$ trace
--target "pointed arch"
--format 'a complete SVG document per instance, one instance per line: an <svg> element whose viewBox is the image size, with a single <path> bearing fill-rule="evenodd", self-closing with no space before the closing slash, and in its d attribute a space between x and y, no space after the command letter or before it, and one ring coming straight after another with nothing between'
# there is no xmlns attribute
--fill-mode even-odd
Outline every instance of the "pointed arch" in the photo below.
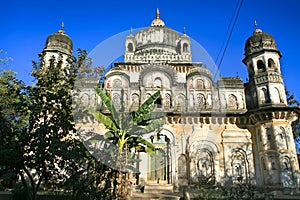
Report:
<svg viewBox="0 0 300 200"><path fill-rule="evenodd" d="M199 78L197 79L196 80L196 85L195 83L196 87L195 88L199 90L204 90L205 88L205 84L203 79Z"/></svg>
<svg viewBox="0 0 300 200"><path fill-rule="evenodd" d="M238 104L237 97L235 95L231 94L228 96L228 103L227 105L228 109L233 110L238 109Z"/></svg>
<svg viewBox="0 0 300 200"><path fill-rule="evenodd" d="M122 81L119 79L115 79L113 82L113 88L117 89L118 87L118 89L121 88L122 88Z"/></svg>
<svg viewBox="0 0 300 200"><path fill-rule="evenodd" d="M270 68L274 68L275 67L275 63L273 59L271 58L269 58L268 61L268 67Z"/></svg>
<svg viewBox="0 0 300 200"><path fill-rule="evenodd" d="M196 97L196 105L199 107L204 107L206 104L206 100L205 96L201 93L198 93Z"/></svg>
<svg viewBox="0 0 300 200"><path fill-rule="evenodd" d="M139 95L135 93L134 94L133 93L131 97L132 107L138 107L139 105Z"/></svg>
<svg viewBox="0 0 300 200"><path fill-rule="evenodd" d="M188 52L188 45L189 44L185 43L183 45L183 52Z"/></svg>
<svg viewBox="0 0 300 200"><path fill-rule="evenodd" d="M177 110L180 111L185 110L186 104L186 99L185 95L181 94L180 94L178 95L177 96Z"/></svg>
<svg viewBox="0 0 300 200"><path fill-rule="evenodd" d="M271 102L270 101L270 99L268 91L266 88L262 88L260 92L261 103L263 104Z"/></svg>
<svg viewBox="0 0 300 200"><path fill-rule="evenodd" d="M119 107L121 104L121 98L120 94L116 93L114 95L113 93L112 101L113 99L114 106Z"/></svg>
<svg viewBox="0 0 300 200"><path fill-rule="evenodd" d="M265 71L265 64L262 60L258 60L257 63L257 67L258 71Z"/></svg>
<svg viewBox="0 0 300 200"><path fill-rule="evenodd" d="M237 183L238 182L248 182L249 178L249 165L246 152L242 149L240 148L236 148L231 151L231 167L232 171L233 181Z"/></svg>
<svg viewBox="0 0 300 200"><path fill-rule="evenodd" d="M208 178L214 176L214 158L213 153L209 150L204 148L204 149L199 150L197 154L196 161L197 169L197 173L198 177L204 177Z"/></svg>
<svg viewBox="0 0 300 200"><path fill-rule="evenodd" d="M214 142L209 140L198 140L194 142L193 142L190 147L191 157L190 171L191 179L194 181L198 181L198 178L202 176L202 177L211 178L217 178L218 180L219 170L219 153L220 153L218 145Z"/></svg>
<svg viewBox="0 0 300 200"><path fill-rule="evenodd" d="M162 81L160 77L156 77L154 80L153 85L153 87L158 88L162 88Z"/></svg>
<svg viewBox="0 0 300 200"><path fill-rule="evenodd" d="M127 47L127 51L132 52L133 52L133 45L130 41L130 43L128 43Z"/></svg>

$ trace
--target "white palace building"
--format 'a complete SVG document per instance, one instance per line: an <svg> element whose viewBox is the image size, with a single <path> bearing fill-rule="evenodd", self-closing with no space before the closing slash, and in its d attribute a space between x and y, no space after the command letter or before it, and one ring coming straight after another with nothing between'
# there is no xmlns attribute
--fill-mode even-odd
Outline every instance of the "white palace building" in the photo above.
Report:
<svg viewBox="0 0 300 200"><path fill-rule="evenodd" d="M292 130L291 123L297 119L297 109L287 106L287 102L280 62L281 54L277 47L273 37L259 29L255 29L253 33L245 42L244 57L242 61L248 69L248 83L237 77L223 77L214 82L212 72L206 67L204 63L192 61L191 40L185 33L181 34L171 28L167 27L157 11L156 16L149 27L143 29L134 34L130 33L124 42L126 49L124 53L124 62L115 62L113 67L106 73L103 89L109 92L116 107L121 106L121 100L125 103L127 111L135 110L152 94L160 90L159 106L155 109L165 113L165 123L163 131L159 133L150 133L144 137L155 145L158 157L152 157L144 152L138 152L140 161L136 166L140 173L135 177L136 184L167 184L177 187L196 182L202 177L212 177L220 184L250 183L269 190L274 190L299 187L299 168ZM53 56L61 55L65 58L72 56L72 42L70 38L62 29L48 37L45 47L41 54L46 60ZM88 81L80 92L87 105L94 105L99 101L93 86ZM105 130L103 125L91 122L83 125L97 131Z"/></svg>

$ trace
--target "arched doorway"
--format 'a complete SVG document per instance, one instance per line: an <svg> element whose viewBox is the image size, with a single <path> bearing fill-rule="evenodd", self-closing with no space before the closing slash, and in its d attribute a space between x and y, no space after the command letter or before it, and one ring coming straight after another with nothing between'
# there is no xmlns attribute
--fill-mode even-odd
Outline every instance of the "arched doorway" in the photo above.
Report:
<svg viewBox="0 0 300 200"><path fill-rule="evenodd" d="M154 144L155 148L155 152L153 155L149 155L149 164L148 177L148 181L149 183L168 184L170 183L170 140L166 135L160 134L158 133L153 136L149 137L151 138L151 142Z"/></svg>

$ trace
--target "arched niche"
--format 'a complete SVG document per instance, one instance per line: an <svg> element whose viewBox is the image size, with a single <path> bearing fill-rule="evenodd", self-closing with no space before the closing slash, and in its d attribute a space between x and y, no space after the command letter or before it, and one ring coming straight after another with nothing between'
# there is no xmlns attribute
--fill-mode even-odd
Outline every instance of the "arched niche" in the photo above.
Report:
<svg viewBox="0 0 300 200"><path fill-rule="evenodd" d="M234 94L230 94L228 97L227 108L230 110L234 110L238 109L238 102L237 98Z"/></svg>

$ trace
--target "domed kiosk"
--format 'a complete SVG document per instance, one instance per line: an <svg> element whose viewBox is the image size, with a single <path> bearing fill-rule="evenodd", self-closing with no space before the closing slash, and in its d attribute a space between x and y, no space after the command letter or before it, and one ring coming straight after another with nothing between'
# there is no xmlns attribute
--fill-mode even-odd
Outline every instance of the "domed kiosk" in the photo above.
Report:
<svg viewBox="0 0 300 200"><path fill-rule="evenodd" d="M62 23L61 29L47 37L46 44L44 50L45 51L58 51L61 53L67 54L68 55L72 55L73 48L73 44L71 38L65 33L64 28L64 23Z"/></svg>
<svg viewBox="0 0 300 200"><path fill-rule="evenodd" d="M48 36L46 42L45 46L43 50L40 55L45 63L45 65L49 65L50 58L51 59L58 59L62 61L63 61L63 66L67 67L69 63L66 59L73 58L73 43L70 37L65 33L64 28L64 23L62 23L61 28L56 32Z"/></svg>

